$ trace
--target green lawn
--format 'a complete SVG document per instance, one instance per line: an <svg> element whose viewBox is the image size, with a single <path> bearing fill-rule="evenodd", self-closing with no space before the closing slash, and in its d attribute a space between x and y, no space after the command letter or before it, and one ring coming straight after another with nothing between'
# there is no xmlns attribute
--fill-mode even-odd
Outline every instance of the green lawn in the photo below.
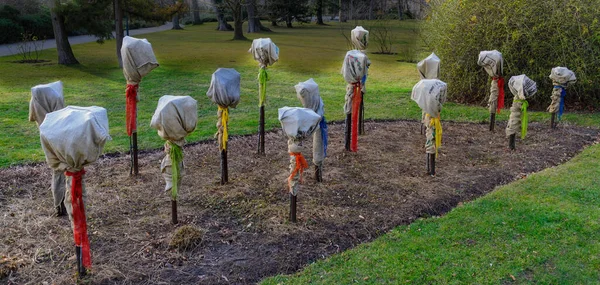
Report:
<svg viewBox="0 0 600 285"><path fill-rule="evenodd" d="M189 95L199 101L199 126L188 138L188 142L211 138L216 131L216 108L205 95L210 83L211 74L219 67L236 68L242 74L242 97L237 109L231 111L230 133L234 135L256 132L258 119L257 64L248 52L251 41L231 41L232 32L216 32L214 22L199 26L188 26L185 30L164 32L144 35L153 45L160 66L143 79L139 91L139 143L141 149L160 148L164 142L148 124L161 95ZM129 144L125 131L125 80L116 63L114 40L101 45L93 43L72 46L81 66L61 66L56 64L56 50L43 51L42 58L52 60L50 64L33 65L13 63L16 57L0 57L0 148L4 150L0 154L0 167L45 160L39 142L39 134L35 123L28 122L28 103L32 86L58 80L65 82L65 104L85 106L94 105L105 107L108 111L111 135L114 140L106 144L106 152L126 152ZM320 86L321 94L326 105L326 114L329 120L342 120L345 84L340 73L341 63L347 49L347 44L338 24L329 26L301 25L293 29L274 28L275 33L249 34L248 38L271 37L280 48L280 61L268 69L270 78L267 94L267 129L280 127L276 117L278 107L300 105L293 86L312 77ZM396 22L393 28L397 35L395 46L400 55L386 55L368 54L372 62L366 96L366 117L378 119L418 119L421 111L409 98L412 87L418 80L415 64L397 61L408 56L401 52L415 50L417 21ZM443 119L476 122L487 120L488 115L485 108L464 106L448 103L443 112ZM568 113L564 117L565 121L586 125L596 125L600 120L599 115L575 115ZM547 113L534 113L531 120L547 120ZM505 112L497 119L506 120L509 112ZM345 28L347 35L353 26L347 23ZM376 50L372 41L371 50Z"/></svg>
<svg viewBox="0 0 600 285"><path fill-rule="evenodd" d="M594 145L566 164L546 170L500 188L481 198L458 207L445 216L418 220L407 226L401 226L372 242L312 264L299 273L291 276L279 276L267 279L262 284L492 284L600 284L600 212L597 207L600 202L600 145Z"/></svg>

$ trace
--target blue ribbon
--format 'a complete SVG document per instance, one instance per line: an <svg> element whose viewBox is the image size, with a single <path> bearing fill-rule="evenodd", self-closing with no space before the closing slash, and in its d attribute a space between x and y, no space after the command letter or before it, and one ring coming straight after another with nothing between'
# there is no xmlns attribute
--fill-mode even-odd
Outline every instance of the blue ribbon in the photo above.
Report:
<svg viewBox="0 0 600 285"><path fill-rule="evenodd" d="M367 75L366 74L362 77L361 84L364 86L367 80Z"/></svg>
<svg viewBox="0 0 600 285"><path fill-rule="evenodd" d="M324 157L328 156L327 155L328 137L328 128L325 117L323 115L319 125L321 129L321 133L323 144Z"/></svg>
<svg viewBox="0 0 600 285"><path fill-rule="evenodd" d="M561 95L559 107L558 120L560 121L564 111L564 104L566 93L566 88L565 88L561 86L554 86L554 88L561 88Z"/></svg>

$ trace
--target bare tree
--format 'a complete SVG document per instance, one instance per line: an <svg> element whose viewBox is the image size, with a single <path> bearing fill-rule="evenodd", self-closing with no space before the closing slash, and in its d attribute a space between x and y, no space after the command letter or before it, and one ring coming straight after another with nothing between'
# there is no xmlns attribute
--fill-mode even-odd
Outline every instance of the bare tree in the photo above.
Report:
<svg viewBox="0 0 600 285"><path fill-rule="evenodd" d="M248 33L252 33L264 31L272 31L268 28L263 26L260 20L258 9L257 1L255 0L247 0L247 4L248 24Z"/></svg>
<svg viewBox="0 0 600 285"><path fill-rule="evenodd" d="M316 8L317 24L320 25L325 25L323 21L323 0L316 0L315 3Z"/></svg>
<svg viewBox="0 0 600 285"><path fill-rule="evenodd" d="M234 23L234 35L233 40L248 40L243 34L242 25L243 27L243 5L245 5L246 0L223 0L223 4L225 4L227 8L231 11L233 17Z"/></svg>
<svg viewBox="0 0 600 285"><path fill-rule="evenodd" d="M193 19L193 23L194 25L198 25L203 23L201 18L200 17L200 9L198 4L198 0L190 0L191 4L192 13Z"/></svg>
<svg viewBox="0 0 600 285"><path fill-rule="evenodd" d="M119 67L123 68L122 62L121 49L123 41L124 36L123 23L123 9L121 6L120 0L114 0L113 4L114 6L115 28L116 51Z"/></svg>

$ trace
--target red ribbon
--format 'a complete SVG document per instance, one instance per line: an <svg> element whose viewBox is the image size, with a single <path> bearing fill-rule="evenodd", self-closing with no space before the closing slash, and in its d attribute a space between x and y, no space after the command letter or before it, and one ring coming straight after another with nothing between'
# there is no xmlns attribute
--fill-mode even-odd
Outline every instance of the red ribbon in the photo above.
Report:
<svg viewBox="0 0 600 285"><path fill-rule="evenodd" d="M128 136L131 136L136 129L137 105L137 94L138 84L132 85L134 84L127 84L126 91L126 125Z"/></svg>
<svg viewBox="0 0 600 285"><path fill-rule="evenodd" d="M495 77L494 80L497 80L497 85L499 90L499 94L497 102L497 114L500 114L502 108L503 110L504 106L505 97L504 86L504 78L502 77Z"/></svg>
<svg viewBox="0 0 600 285"><path fill-rule="evenodd" d="M85 268L91 268L91 258L89 241L87 233L87 226L86 221L85 208L82 195L82 178L85 173L84 169L77 172L65 172L65 176L72 176L71 191L72 214L73 222L73 230L75 245L82 248L82 263Z"/></svg>
<svg viewBox="0 0 600 285"><path fill-rule="evenodd" d="M352 110L352 114L351 137L351 142L350 149L352 152L356 152L358 147L357 148L358 142L358 124L360 109L362 98L360 82L358 82L353 84L353 89Z"/></svg>
<svg viewBox="0 0 600 285"><path fill-rule="evenodd" d="M288 178L288 185L290 189L290 193L291 191L291 182L294 176L298 173L299 173L300 177L300 183L302 183L303 177L303 171L309 167L307 162L301 152L289 152L290 156L295 156L296 161L296 165L292 172Z"/></svg>

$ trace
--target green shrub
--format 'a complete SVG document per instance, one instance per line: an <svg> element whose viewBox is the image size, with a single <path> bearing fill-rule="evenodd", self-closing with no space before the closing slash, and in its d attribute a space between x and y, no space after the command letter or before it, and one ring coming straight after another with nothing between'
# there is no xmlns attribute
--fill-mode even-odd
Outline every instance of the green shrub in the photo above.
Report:
<svg viewBox="0 0 600 285"><path fill-rule="evenodd" d="M16 23L8 19L0 18L0 44L16 42L21 39L21 34L24 32L22 27Z"/></svg>
<svg viewBox="0 0 600 285"><path fill-rule="evenodd" d="M213 17L204 17L206 18L202 18L202 22L217 22L217 18Z"/></svg>
<svg viewBox="0 0 600 285"><path fill-rule="evenodd" d="M504 73L507 81L513 75L525 74L538 84L538 94L530 101L539 108L549 105L552 82L548 77L552 68L556 66L565 66L574 71L579 81L568 90L567 105L581 108L600 107L600 34L600 25L597 9L600 5L600 0L543 0L533 1L511 0L483 1L477 0L430 0L430 13L424 24L423 37L425 44L442 59L441 78L449 84L449 98L456 102L484 104L489 88L489 77L477 63L479 51L497 49L504 54ZM508 99L512 98L512 94L506 89Z"/></svg>
<svg viewBox="0 0 600 285"><path fill-rule="evenodd" d="M54 37L52 25L50 16L49 11L46 15L46 13L42 14L24 15L20 17L20 23L24 31L32 34L36 36L41 39L48 38L52 38Z"/></svg>

